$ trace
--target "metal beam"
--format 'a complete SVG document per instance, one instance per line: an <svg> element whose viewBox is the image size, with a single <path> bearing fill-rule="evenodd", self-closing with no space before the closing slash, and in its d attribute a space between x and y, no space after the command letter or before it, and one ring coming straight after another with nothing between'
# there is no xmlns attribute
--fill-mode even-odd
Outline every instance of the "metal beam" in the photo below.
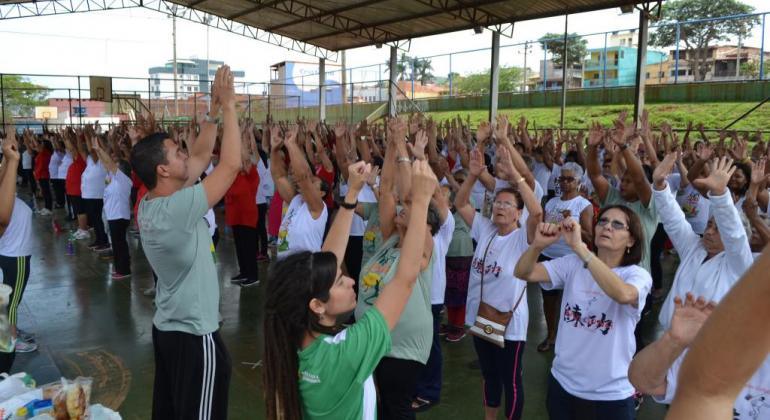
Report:
<svg viewBox="0 0 770 420"><path fill-rule="evenodd" d="M449 11L450 7L450 0L416 0L417 2L428 6L443 13L447 13L457 19L463 20L478 26L487 26L486 22L493 20L501 21L506 19L495 14L487 11L476 5L466 3L460 0L452 0L455 6L461 6L455 11Z"/></svg>
<svg viewBox="0 0 770 420"><path fill-rule="evenodd" d="M397 76L398 78L397 69L397 63L398 59L397 54L397 48L391 45L390 49L389 72L388 97L388 115L394 118L397 114Z"/></svg>
<svg viewBox="0 0 770 420"><path fill-rule="evenodd" d="M319 57L319 121L323 122L326 118L326 91L325 87L326 83L325 59Z"/></svg>
<svg viewBox="0 0 770 420"><path fill-rule="evenodd" d="M560 114L560 128L564 128L565 111L567 98L568 66L569 61L568 58L568 15L565 15L564 30L563 47L562 58L563 61L562 66L563 75L562 76L562 96Z"/></svg>
<svg viewBox="0 0 770 420"><path fill-rule="evenodd" d="M380 3L387 0L369 0L364 2L353 4L343 7L324 11L314 16L311 16L307 18L301 18L283 23L264 28L264 31L273 32L279 29L304 23L310 20L321 18L329 15L342 13Z"/></svg>
<svg viewBox="0 0 770 420"><path fill-rule="evenodd" d="M637 59L635 81L635 95L633 121L635 126L640 120L641 115L643 111L645 102L646 64L648 37L650 4L646 3L640 11L637 55Z"/></svg>
<svg viewBox="0 0 770 420"><path fill-rule="evenodd" d="M500 44L500 33L492 31L491 61L490 84L489 122L490 120L494 125L497 114L498 106L499 82L499 66Z"/></svg>
<svg viewBox="0 0 770 420"><path fill-rule="evenodd" d="M226 18L233 20L247 15L265 8L270 7L283 2L287 0L275 0L267 1L257 0L257 4L253 7L246 9L239 12L231 15Z"/></svg>

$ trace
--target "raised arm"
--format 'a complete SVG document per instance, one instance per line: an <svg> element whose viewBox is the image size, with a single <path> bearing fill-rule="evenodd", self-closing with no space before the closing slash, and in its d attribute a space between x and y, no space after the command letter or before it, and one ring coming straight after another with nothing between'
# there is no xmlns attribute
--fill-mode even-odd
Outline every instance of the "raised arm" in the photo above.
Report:
<svg viewBox="0 0 770 420"><path fill-rule="evenodd" d="M602 173L602 165L599 161L598 145L601 144L603 137L603 131L601 125L597 122L593 122L589 132L588 145L588 152L586 164L586 168L593 187L599 198L600 202L604 202L608 194L610 186L609 183Z"/></svg>
<svg viewBox="0 0 770 420"><path fill-rule="evenodd" d="M378 197L378 210L381 214L387 214L391 216L387 218L380 217L380 229L384 238L389 238L395 228L394 222L395 210L395 206L394 191L396 172L402 166L409 163L397 162L397 153L391 137L388 142L385 155L380 183L380 193Z"/></svg>
<svg viewBox="0 0 770 420"><path fill-rule="evenodd" d="M291 167L301 195L308 205L315 219L320 215L325 206L321 195L317 193L317 188L313 181L313 174L304 153L296 142L296 137L298 133L299 127L295 125L286 133L284 144L289 154Z"/></svg>
<svg viewBox="0 0 770 420"><path fill-rule="evenodd" d="M544 249L558 241L561 236L560 226L549 223L539 222L535 230L535 235L526 251L521 256L518 261L514 270L515 277L530 282L551 282L550 276L542 263L536 262Z"/></svg>
<svg viewBox="0 0 770 420"><path fill-rule="evenodd" d="M652 197L652 189L646 178L641 162L634 147L630 147L629 143L638 135L634 133L633 127L625 122L625 115L621 114L621 116L615 123L616 129L612 139L614 143L620 147L622 155L626 163L626 171L630 178L635 188L640 201L644 206L648 206Z"/></svg>
<svg viewBox="0 0 770 420"><path fill-rule="evenodd" d="M5 126L6 137L2 144L3 158L0 169L0 235L1 237L10 224L15 200L16 190L16 176L20 159L16 134L14 126Z"/></svg>
<svg viewBox="0 0 770 420"><path fill-rule="evenodd" d="M472 226L476 211L470 202L471 191L480 174L487 169L483 166L483 156L481 152L478 148L474 148L470 154L469 171L468 175L457 193L455 199L455 206L460 215L468 226Z"/></svg>
<svg viewBox="0 0 770 420"><path fill-rule="evenodd" d="M343 262L348 241L350 234L350 230L353 218L353 211L341 206L336 215L325 240L323 244L322 251L334 253L337 259L338 270ZM349 189L344 198L344 202L348 204L353 204L357 202L357 198L363 186L364 181L368 176L371 170L371 166L362 161L352 164L348 169L349 174L348 185Z"/></svg>
<svg viewBox="0 0 770 420"><path fill-rule="evenodd" d="M518 172L516 167L512 162L510 154L506 148L501 148L498 152L498 157L497 172L504 176L507 181L516 186L524 202L524 204L529 213L526 225L528 242L531 243L534 238L538 224L543 220L543 210L533 191L530 187L525 178Z"/></svg>
<svg viewBox="0 0 770 420"><path fill-rule="evenodd" d="M685 216L682 210L671 193L666 180L672 169L677 156L675 152L667 155L653 172L654 192L655 199L654 203L661 222L673 245L679 254L683 257L687 254L700 243L700 237L693 230L691 226L687 221Z"/></svg>
<svg viewBox="0 0 770 420"><path fill-rule="evenodd" d="M223 123L224 129L219 163L210 174L202 182L210 208L220 201L232 184L241 168L241 141L236 110L233 76L229 67L225 65L219 68L215 77L215 89L219 96L222 105Z"/></svg>
<svg viewBox="0 0 770 420"><path fill-rule="evenodd" d="M101 147L101 143L98 135L94 135L90 140L92 145L92 149L95 151L105 169L110 173L115 173L118 168L117 163L111 158L110 154Z"/></svg>
<svg viewBox="0 0 770 420"><path fill-rule="evenodd" d="M681 367L677 394L666 418L672 420L713 420L731 418L735 401L739 393L767 356L767 352L770 347L770 330L765 323L770 316L770 306L767 302L770 297L770 284L767 280L767 274L770 270L770 249L766 248L762 255L732 289L716 308L695 339Z"/></svg>
<svg viewBox="0 0 770 420"><path fill-rule="evenodd" d="M427 224L425 222L431 197L437 186L437 180L427 162L417 160L412 165L412 201L410 211L410 218L400 255L398 266L394 278L385 287L374 304L382 314L391 331L396 325L411 294L419 273L426 243Z"/></svg>
<svg viewBox="0 0 770 420"><path fill-rule="evenodd" d="M280 128L274 125L267 128L270 132L270 169L276 191L285 202L290 202L296 194L296 190L288 178L288 172L285 164L284 157L281 151L283 144Z"/></svg>

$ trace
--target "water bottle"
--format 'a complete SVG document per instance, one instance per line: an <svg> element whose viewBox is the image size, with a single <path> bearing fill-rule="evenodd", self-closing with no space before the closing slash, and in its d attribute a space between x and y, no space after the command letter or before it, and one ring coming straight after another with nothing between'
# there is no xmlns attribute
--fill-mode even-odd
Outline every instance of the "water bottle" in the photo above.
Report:
<svg viewBox="0 0 770 420"><path fill-rule="evenodd" d="M68 236L66 247L66 254L70 256L76 255L75 254L75 248L74 244L75 240L73 232L72 234L71 232Z"/></svg>
<svg viewBox="0 0 770 420"><path fill-rule="evenodd" d="M15 341L12 336L10 323L6 314L10 295L14 289L10 286L5 284L0 284L0 352L7 353L13 352L15 348Z"/></svg>
<svg viewBox="0 0 770 420"><path fill-rule="evenodd" d="M62 229L60 225L57 221L56 219L52 218L52 228L54 232L54 233L58 234L62 233Z"/></svg>

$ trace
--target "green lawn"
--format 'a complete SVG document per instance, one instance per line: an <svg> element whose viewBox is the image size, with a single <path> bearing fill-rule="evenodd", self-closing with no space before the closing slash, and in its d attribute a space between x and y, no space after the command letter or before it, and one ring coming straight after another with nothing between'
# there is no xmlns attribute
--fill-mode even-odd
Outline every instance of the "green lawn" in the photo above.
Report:
<svg viewBox="0 0 770 420"><path fill-rule="evenodd" d="M653 126L665 121L675 128L685 128L689 120L695 124L702 123L708 129L722 129L757 104L752 102L740 102L738 103L691 103L683 104L671 103L647 105ZM565 128L586 128L591 121L596 120L609 126L619 113L624 110L631 114L634 106L630 105L581 106L568 106L565 115ZM517 119L523 114L530 122L530 130L536 123L536 127L559 127L560 110L557 106L548 108L535 108L501 109L500 114L508 115L511 120ZM767 130L770 125L770 103L766 103L747 117L731 127L737 130ZM460 114L464 120L468 114L474 127L481 121L487 119L488 110L463 111L433 112L429 113L434 119L443 120Z"/></svg>

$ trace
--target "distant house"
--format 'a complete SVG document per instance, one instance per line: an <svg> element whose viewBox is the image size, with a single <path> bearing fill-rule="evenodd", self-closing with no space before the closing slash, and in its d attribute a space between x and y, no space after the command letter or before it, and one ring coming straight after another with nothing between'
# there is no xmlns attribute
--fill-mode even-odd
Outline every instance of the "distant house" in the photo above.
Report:
<svg viewBox="0 0 770 420"><path fill-rule="evenodd" d="M561 89L562 85L563 72L563 68L554 64L553 60L540 60L539 69L539 73L528 78L527 83L529 91L538 90L544 90ZM582 69L580 64L576 64L567 71L567 89L580 88L582 83L583 77ZM545 78L541 77L545 73Z"/></svg>
<svg viewBox="0 0 770 420"><path fill-rule="evenodd" d="M708 81L740 80L757 78L758 74L741 74L740 65L750 62L759 63L760 59L761 49L754 47L731 45L710 46L706 53L707 71L703 80ZM690 68L689 59L695 57L697 51L689 49L680 49L678 66L676 66L676 50L671 50L668 55L672 64L667 72L668 79L666 83L674 83L675 79L678 83L696 81L693 69ZM770 52L764 51L764 61L770 60Z"/></svg>
<svg viewBox="0 0 770 420"><path fill-rule="evenodd" d="M184 98L188 96L193 96L199 93L208 94L210 84L213 80L217 69L225 63L223 61L192 58L190 59L177 59L177 77L176 90L178 98ZM170 60L163 65L149 68L150 83L151 98L174 97L174 69L173 60ZM238 70L232 70L235 84L244 82L245 72Z"/></svg>
<svg viewBox="0 0 770 420"><path fill-rule="evenodd" d="M606 48L588 49L588 57L583 64L583 87L600 87L633 86L635 81L637 58L638 51L636 47L613 46ZM667 55L663 52L648 49L646 59L646 66L659 64L666 61Z"/></svg>

